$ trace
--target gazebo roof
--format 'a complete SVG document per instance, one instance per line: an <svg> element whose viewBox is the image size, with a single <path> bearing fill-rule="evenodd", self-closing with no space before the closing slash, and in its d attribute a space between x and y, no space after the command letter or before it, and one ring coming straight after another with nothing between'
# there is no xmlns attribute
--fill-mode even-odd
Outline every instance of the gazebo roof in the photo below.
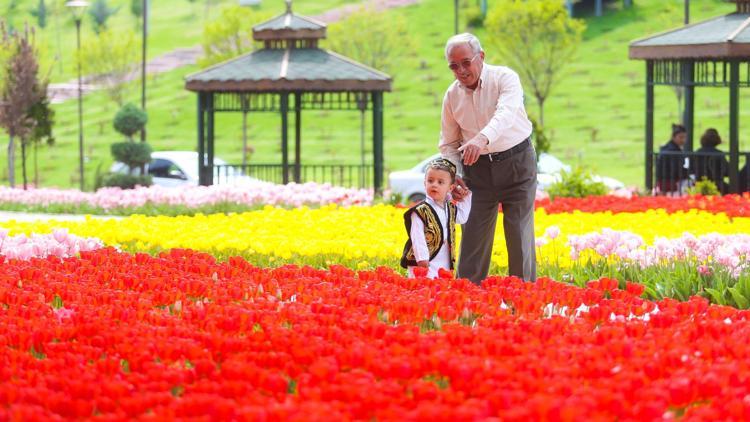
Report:
<svg viewBox="0 0 750 422"><path fill-rule="evenodd" d="M750 59L750 13L744 13L736 12L679 28L634 41L630 44L629 55L630 59L644 59L648 60L669 59Z"/></svg>
<svg viewBox="0 0 750 422"><path fill-rule="evenodd" d="M186 89L194 91L277 92L290 91L321 92L366 91L391 91L391 81L390 76L333 52L318 48L291 48L289 49L261 49L187 76L186 81Z"/></svg>
<svg viewBox="0 0 750 422"><path fill-rule="evenodd" d="M257 25L253 27L253 31L273 30L290 29L294 30L301 29L305 29L312 30L325 28L326 25L311 18L302 16L287 12L263 23Z"/></svg>
<svg viewBox="0 0 750 422"><path fill-rule="evenodd" d="M326 34L326 25L311 18L294 14L291 10L291 6L290 5L285 13L253 27L253 38L260 41L268 40L289 39L302 39L309 38L318 39L325 38Z"/></svg>

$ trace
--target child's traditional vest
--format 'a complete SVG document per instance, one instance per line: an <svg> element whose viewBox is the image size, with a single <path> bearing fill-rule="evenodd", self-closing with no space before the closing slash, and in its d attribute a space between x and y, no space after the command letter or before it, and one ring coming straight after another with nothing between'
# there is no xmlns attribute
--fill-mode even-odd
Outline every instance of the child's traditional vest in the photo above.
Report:
<svg viewBox="0 0 750 422"><path fill-rule="evenodd" d="M430 260L434 259L442 246L444 237L443 228L436 211L427 202L423 201L405 211L404 220L408 239L405 245L400 264L404 268L417 265L412 246L412 241L410 237L412 213L416 213L424 224L425 238L430 256ZM455 240L456 205L450 201L447 203L448 211L448 246L450 258L450 269L453 269L455 260L455 252L454 248Z"/></svg>

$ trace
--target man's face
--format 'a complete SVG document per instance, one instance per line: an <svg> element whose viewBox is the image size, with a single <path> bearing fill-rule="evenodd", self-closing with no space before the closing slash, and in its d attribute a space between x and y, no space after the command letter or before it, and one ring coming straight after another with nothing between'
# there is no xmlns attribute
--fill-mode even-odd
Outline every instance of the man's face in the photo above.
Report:
<svg viewBox="0 0 750 422"><path fill-rule="evenodd" d="M484 56L484 52L474 53L468 44L464 44L453 47L448 54L448 65L457 80L464 86L473 90L477 86L482 69Z"/></svg>
<svg viewBox="0 0 750 422"><path fill-rule="evenodd" d="M684 131L674 135L673 139L675 144L676 144L681 147L686 143L687 135Z"/></svg>

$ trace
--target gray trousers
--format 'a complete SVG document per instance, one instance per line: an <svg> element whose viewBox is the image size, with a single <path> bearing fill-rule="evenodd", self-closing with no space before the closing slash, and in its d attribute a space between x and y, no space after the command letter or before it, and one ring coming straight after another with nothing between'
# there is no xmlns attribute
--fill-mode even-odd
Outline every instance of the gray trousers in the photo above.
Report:
<svg viewBox="0 0 750 422"><path fill-rule="evenodd" d="M471 166L464 166L464 179L467 185L472 191L472 205L467 223L462 226L462 237L458 269L458 276L478 284L487 277L491 258L498 212L498 205L502 203L503 215L503 224L509 261L509 275L517 276L527 281L536 281L535 237L534 228L534 204L537 184L536 155L532 146L499 161L490 161L483 156Z"/></svg>

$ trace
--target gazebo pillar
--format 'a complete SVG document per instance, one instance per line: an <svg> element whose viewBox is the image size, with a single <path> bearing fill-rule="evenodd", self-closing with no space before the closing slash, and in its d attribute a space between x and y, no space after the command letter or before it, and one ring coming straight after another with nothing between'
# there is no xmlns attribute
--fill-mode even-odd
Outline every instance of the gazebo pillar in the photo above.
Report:
<svg viewBox="0 0 750 422"><path fill-rule="evenodd" d="M646 105L645 138L646 143L645 152L645 185L647 190L650 191L653 189L653 170L654 134L654 62L651 60L646 60Z"/></svg>
<svg viewBox="0 0 750 422"><path fill-rule="evenodd" d="M203 186L208 186L205 175L205 123L205 98L206 94L203 92L198 92L197 110L198 112L197 120L198 124L198 168L199 184Z"/></svg>
<svg viewBox="0 0 750 422"><path fill-rule="evenodd" d="M300 92L295 92L294 96L295 98L295 153L294 176L294 180L297 184L301 182L301 106L302 96Z"/></svg>
<svg viewBox="0 0 750 422"><path fill-rule="evenodd" d="M687 138L685 148L686 151L694 151L694 114L695 92L694 69L694 60L685 60L682 64L682 77L684 89L684 99L683 124L685 125Z"/></svg>
<svg viewBox="0 0 750 422"><path fill-rule="evenodd" d="M371 92L373 108L373 156L374 178L373 183L375 195L379 195L382 193L383 171L383 161L384 157L383 150L383 94L380 90Z"/></svg>
<svg viewBox="0 0 750 422"><path fill-rule="evenodd" d="M280 104L281 120L281 127L282 171L282 180L283 184L287 184L289 181L289 173L288 144L288 124L289 94L285 92L281 94Z"/></svg>
<svg viewBox="0 0 750 422"><path fill-rule="evenodd" d="M729 147L730 153L729 168L730 192L735 193L739 191L738 177L739 157L739 88L740 64L738 60L731 60L730 65L729 102L729 139L730 143Z"/></svg>
<svg viewBox="0 0 750 422"><path fill-rule="evenodd" d="M204 158L205 161L204 170L206 185L214 185L214 92L209 92L206 96L206 108L208 113L206 121L206 147L205 158L199 157L199 161Z"/></svg>

